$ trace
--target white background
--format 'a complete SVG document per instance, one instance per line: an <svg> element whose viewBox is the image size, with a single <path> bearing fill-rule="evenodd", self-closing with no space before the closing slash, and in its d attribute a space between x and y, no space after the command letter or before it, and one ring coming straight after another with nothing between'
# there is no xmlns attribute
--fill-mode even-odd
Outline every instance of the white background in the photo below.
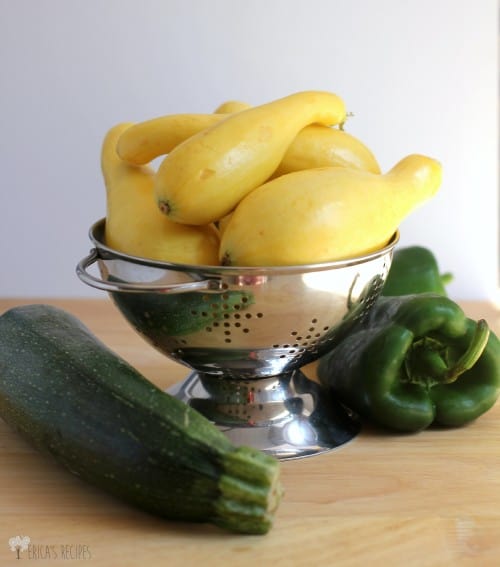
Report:
<svg viewBox="0 0 500 567"><path fill-rule="evenodd" d="M183 112L211 112L225 99L239 99L256 105L303 89L329 90L340 95L353 115L347 129L371 147L385 171L410 152L424 153L442 161L445 176L440 193L403 223L401 245L419 244L433 248L443 270L456 274L449 292L457 299L497 299L498 286L498 227L497 0L0 0L0 157L1 161L0 296L94 296L103 294L85 286L74 276L75 263L89 251L88 227L105 212L104 190L99 167L100 144L107 129L119 121L139 121L164 114Z"/></svg>

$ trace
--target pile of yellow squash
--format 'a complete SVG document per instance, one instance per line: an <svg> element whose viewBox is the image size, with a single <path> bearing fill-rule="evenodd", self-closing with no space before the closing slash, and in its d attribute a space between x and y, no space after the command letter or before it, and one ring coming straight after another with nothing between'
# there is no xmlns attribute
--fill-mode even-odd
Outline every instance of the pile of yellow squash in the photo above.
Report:
<svg viewBox="0 0 500 567"><path fill-rule="evenodd" d="M405 157L383 174L370 148L342 129L348 115L343 100L333 93L321 91L303 91L257 106L235 101L225 102L211 114L178 114L159 117L139 123L120 123L109 130L102 144L101 163L106 189L106 242L108 246L131 255L169 262L200 265L265 266L298 265L332 261L359 256L381 248L389 241L403 219L418 206L436 193L441 183L441 167L437 160L416 153ZM150 162L162 156L161 164L155 169Z"/></svg>

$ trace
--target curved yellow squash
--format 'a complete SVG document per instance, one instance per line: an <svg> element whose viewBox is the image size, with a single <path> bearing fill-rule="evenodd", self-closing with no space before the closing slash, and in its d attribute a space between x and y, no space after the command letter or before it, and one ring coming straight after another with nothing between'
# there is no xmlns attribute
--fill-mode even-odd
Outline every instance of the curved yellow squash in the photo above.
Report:
<svg viewBox="0 0 500 567"><path fill-rule="evenodd" d="M226 114L238 112L245 110L251 107L251 105L247 103L241 101L235 100L230 100L225 102L218 106L214 112L218 114Z"/></svg>
<svg viewBox="0 0 500 567"><path fill-rule="evenodd" d="M214 226L191 227L172 222L159 211L154 198L153 188L154 170L147 166L135 166L122 161L116 153L116 144L119 137L131 124L124 123L113 127L104 138L101 153L101 167L105 182L107 198L106 205L107 209L105 235L107 245L114 249L132 255L157 260L180 263L214 265L218 265L218 251L219 243L218 232Z"/></svg>
<svg viewBox="0 0 500 567"><path fill-rule="evenodd" d="M293 94L266 104L231 114L213 126L189 138L165 157L157 172L155 186L156 199L161 210L173 220L177 222L196 225L209 223L220 219L232 210L245 195L266 181L278 166L291 142L302 128L313 123L331 125L343 122L346 114L344 102L335 94L318 91L309 91Z"/></svg>
<svg viewBox="0 0 500 567"><path fill-rule="evenodd" d="M167 154L182 142L197 133L210 127L224 119L225 115L211 114L175 114L158 117L135 124L122 132L117 141L116 151L121 159L135 165L143 165L148 163L158 156Z"/></svg>
<svg viewBox="0 0 500 567"><path fill-rule="evenodd" d="M179 114L162 116L132 125L121 134L117 142L117 152L121 159L135 165L143 165L162 155L168 154L181 143L198 133L211 127L225 118L229 114L252 108L249 104L238 101L227 101L216 109L216 115L204 114ZM375 157L369 148L353 135L335 128L313 124L299 131L286 151L281 162L272 175L274 177L294 171L316 167L333 166L349 167L380 173L380 168Z"/></svg>
<svg viewBox="0 0 500 567"><path fill-rule="evenodd" d="M342 130L319 125L310 125L302 130L293 141L286 152L278 168L274 173L273 177L299 170L330 166L339 166L369 171L373 173L380 173L380 167L374 155L368 147L356 137Z"/></svg>
<svg viewBox="0 0 500 567"><path fill-rule="evenodd" d="M167 115L158 117L131 125L119 137L117 143L117 153L121 159L135 165L145 165L157 157L168 154L177 146L192 136L210 127L226 118L225 114L235 113L250 107L247 103L236 101L228 101L221 104L216 110L214 114L192 114L188 113Z"/></svg>
<svg viewBox="0 0 500 567"><path fill-rule="evenodd" d="M418 205L435 194L441 184L441 165L427 156L411 155L403 159L386 174L381 175L363 171L337 167L318 168L291 173L277 178L259 187L242 200L233 213L221 237L220 258L224 265L260 266L296 265L331 261L354 257L377 250L386 245L404 218Z"/></svg>

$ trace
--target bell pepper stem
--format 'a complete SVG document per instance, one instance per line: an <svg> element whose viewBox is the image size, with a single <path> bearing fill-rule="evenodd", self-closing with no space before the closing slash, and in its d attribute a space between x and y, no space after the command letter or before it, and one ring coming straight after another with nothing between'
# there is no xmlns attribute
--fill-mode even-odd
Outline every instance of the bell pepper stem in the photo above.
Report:
<svg viewBox="0 0 500 567"><path fill-rule="evenodd" d="M472 339L467 349L451 368L449 368L444 377L443 382L448 383L454 382L460 375L469 370L474 366L481 356L487 344L489 338L490 330L487 323L484 319L480 319L477 323Z"/></svg>
<svg viewBox="0 0 500 567"><path fill-rule="evenodd" d="M433 385L435 381L439 382L440 377L448 371L448 368L446 362L438 351L431 349L420 349L417 360L413 360L413 375L416 369L418 371L417 376L425 376L425 383L429 382L429 385ZM422 380L418 380L419 384Z"/></svg>
<svg viewBox="0 0 500 567"><path fill-rule="evenodd" d="M453 281L454 277L452 273L451 272L447 272L440 275L440 277L441 281L444 286L448 285Z"/></svg>

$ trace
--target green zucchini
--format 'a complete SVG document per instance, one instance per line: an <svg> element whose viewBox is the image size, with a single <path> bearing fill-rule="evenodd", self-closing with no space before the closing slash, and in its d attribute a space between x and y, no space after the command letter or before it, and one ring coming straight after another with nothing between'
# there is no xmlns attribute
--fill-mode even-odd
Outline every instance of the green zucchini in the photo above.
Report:
<svg viewBox="0 0 500 567"><path fill-rule="evenodd" d="M263 534L270 529L281 495L278 460L251 448L234 446L216 426L191 407L156 387L100 341L75 316L55 307L41 304L15 307L0 316L0 416L39 449L51 454L73 473L114 495L149 512L174 520L193 522L209 522L229 530L242 533Z"/></svg>

